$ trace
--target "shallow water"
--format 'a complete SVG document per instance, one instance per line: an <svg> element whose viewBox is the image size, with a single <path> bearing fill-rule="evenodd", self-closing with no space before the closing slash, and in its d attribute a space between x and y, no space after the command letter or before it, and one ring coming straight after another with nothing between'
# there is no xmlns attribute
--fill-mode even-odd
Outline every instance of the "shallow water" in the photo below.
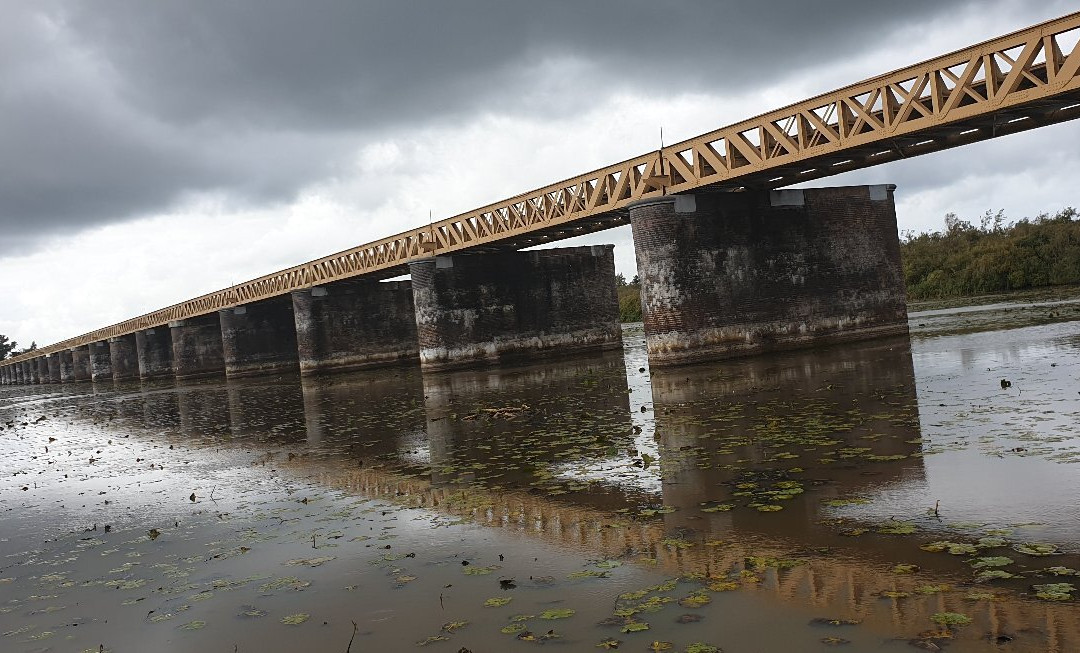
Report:
<svg viewBox="0 0 1080 653"><path fill-rule="evenodd" d="M568 650L633 650L816 651L840 646L852 651L1080 651L1080 620L1072 589L1080 562L1080 439L1080 305L1074 296L1012 298L981 306L912 311L912 337L650 372L640 325L626 327L623 353L522 367L430 375L414 370L381 371L310 380L293 377L186 384L89 384L0 389L0 651L293 651L392 651L527 650L540 644Z"/></svg>

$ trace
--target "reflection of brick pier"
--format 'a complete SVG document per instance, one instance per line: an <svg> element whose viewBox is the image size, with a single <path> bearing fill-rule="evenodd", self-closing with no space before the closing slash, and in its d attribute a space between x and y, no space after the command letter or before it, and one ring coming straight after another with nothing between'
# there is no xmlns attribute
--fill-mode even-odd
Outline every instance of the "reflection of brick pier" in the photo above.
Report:
<svg viewBox="0 0 1080 653"><path fill-rule="evenodd" d="M792 544L742 539L715 546L692 540L688 549L665 545L662 541L673 536L661 522L644 522L519 491L435 488L423 480L404 477L386 470L324 467L300 467L279 460L278 469L293 469L332 487L410 507L427 509L471 520L484 526L505 528L595 557L629 559L654 558L658 568L681 578L702 573L718 579L748 568L747 557L802 560L804 564L788 569L763 568L756 571L761 582L743 582L740 591L766 592L782 601L821 609L821 616L859 619L884 638L911 637L934 626L929 617L938 612L958 612L973 618L973 624L965 628L979 636L1023 633L1040 639L1039 650L1063 653L1080 650L1080 616L1074 603L1062 604L1023 599L1011 594L1002 594L998 600L966 600L969 591L991 591L985 585L930 595L918 594L917 587L952 581L923 574L903 575L893 574L886 565L847 557L801 556ZM893 599L880 597L883 591L910 593L910 598ZM690 584L678 589L689 594Z"/></svg>

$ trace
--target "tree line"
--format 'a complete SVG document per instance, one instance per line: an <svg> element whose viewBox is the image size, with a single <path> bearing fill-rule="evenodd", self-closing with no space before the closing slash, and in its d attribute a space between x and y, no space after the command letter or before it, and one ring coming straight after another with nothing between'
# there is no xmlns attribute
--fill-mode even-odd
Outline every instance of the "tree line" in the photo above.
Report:
<svg viewBox="0 0 1080 653"><path fill-rule="evenodd" d="M1058 285L1080 284L1080 217L1075 209L1070 207L1053 214L1044 214L1007 223L1002 211L984 213L977 226L950 213L945 216L945 230L916 234L910 231L904 233L901 242L901 257L908 296L913 299L934 299L1004 292Z"/></svg>
<svg viewBox="0 0 1080 653"><path fill-rule="evenodd" d="M32 351L37 349L36 342L32 342L30 346L22 349L18 349L18 343L10 340L7 336L0 334L0 360L4 360L10 356L15 356Z"/></svg>

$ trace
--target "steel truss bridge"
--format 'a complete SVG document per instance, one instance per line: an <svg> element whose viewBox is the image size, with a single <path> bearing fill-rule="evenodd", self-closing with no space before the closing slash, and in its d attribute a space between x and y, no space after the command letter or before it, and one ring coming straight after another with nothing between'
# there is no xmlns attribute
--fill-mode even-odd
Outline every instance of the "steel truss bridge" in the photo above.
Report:
<svg viewBox="0 0 1080 653"><path fill-rule="evenodd" d="M627 204L664 194L709 190L771 189L1007 135L1080 117L1080 16L1077 12L826 93L658 150L449 218L176 304L6 360L5 365L180 320L359 275L379 280L405 274L409 261L463 250L516 249L599 231L628 223Z"/></svg>

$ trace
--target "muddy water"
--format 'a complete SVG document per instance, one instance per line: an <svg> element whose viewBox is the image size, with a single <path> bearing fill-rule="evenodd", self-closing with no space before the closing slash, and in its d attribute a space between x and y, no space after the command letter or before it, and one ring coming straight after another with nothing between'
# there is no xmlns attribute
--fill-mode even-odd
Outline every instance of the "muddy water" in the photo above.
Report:
<svg viewBox="0 0 1080 653"><path fill-rule="evenodd" d="M193 384L82 385L0 389L0 651L509 651L549 645L560 650L785 651L848 650L1079 651L1080 523L1080 300L1039 296L957 308L935 306L913 311L908 338L649 373L640 326L626 327L624 353L533 366L424 376L410 369L309 380L292 377Z"/></svg>

